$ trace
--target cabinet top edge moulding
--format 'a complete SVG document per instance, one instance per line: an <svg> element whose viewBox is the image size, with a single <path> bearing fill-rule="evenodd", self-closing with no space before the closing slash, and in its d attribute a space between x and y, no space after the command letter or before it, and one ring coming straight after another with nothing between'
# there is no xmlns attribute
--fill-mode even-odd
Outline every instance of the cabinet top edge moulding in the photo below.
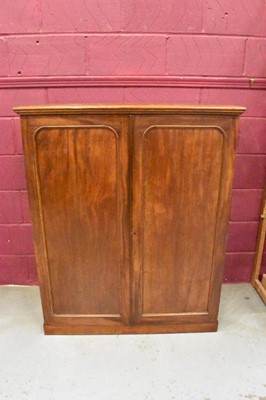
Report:
<svg viewBox="0 0 266 400"><path fill-rule="evenodd" d="M48 114L88 114L93 113L102 114L106 112L116 114L152 114L155 112L161 112L164 114L202 114L239 115L246 111L245 107L226 105L201 105L179 104L105 104L71 104L63 105L57 104L51 105L39 105L17 106L12 109L19 115Z"/></svg>

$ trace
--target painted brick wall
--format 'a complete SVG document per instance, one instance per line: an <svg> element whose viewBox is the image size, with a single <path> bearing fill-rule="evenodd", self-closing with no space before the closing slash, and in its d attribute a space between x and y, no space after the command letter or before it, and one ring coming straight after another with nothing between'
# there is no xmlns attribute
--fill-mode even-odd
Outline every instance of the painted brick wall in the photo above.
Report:
<svg viewBox="0 0 266 400"><path fill-rule="evenodd" d="M249 281L255 246L262 190L265 181L266 163L266 4L264 0L112 0L17 0L15 5L10 1L0 2L0 284L37 284L34 261L32 237L23 162L23 153L20 136L18 118L11 110L14 105L79 102L123 103L196 103L233 104L247 106L247 111L241 120L241 133L239 138L225 273L225 281ZM263 263L266 267L266 256Z"/></svg>

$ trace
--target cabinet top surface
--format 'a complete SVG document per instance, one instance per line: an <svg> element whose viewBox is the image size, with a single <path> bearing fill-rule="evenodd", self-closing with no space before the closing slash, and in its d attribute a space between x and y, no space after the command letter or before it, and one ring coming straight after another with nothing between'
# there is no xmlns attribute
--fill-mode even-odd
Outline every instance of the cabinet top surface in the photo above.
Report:
<svg viewBox="0 0 266 400"><path fill-rule="evenodd" d="M220 105L221 106L211 105L165 104L114 104L110 105L96 104L67 104L63 105L58 104L54 105L43 105L21 106L17 106L12 109L18 114L23 115L58 114L135 114L153 114L158 112L172 114L213 114L236 115L240 115L246 110L245 107Z"/></svg>

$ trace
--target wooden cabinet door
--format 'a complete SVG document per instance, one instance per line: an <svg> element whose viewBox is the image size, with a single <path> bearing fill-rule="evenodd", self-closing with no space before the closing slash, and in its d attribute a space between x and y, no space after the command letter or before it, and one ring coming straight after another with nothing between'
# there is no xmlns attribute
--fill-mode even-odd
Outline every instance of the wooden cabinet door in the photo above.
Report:
<svg viewBox="0 0 266 400"><path fill-rule="evenodd" d="M129 296L128 237L128 133L126 116L37 116L23 121L24 126L23 133L32 213L34 221L36 253L38 260L44 311L46 332L53 333L49 325L69 325L64 331L71 330L71 325L119 325L128 321Z"/></svg>
<svg viewBox="0 0 266 400"><path fill-rule="evenodd" d="M228 219L230 194L232 182L235 139L232 118L213 116L151 116L136 116L134 126L134 152L132 226L133 238L133 274L134 280L132 289L134 322L144 324L164 323L175 324L203 323L209 324L209 330L215 330L217 322L217 315L224 259L226 234Z"/></svg>

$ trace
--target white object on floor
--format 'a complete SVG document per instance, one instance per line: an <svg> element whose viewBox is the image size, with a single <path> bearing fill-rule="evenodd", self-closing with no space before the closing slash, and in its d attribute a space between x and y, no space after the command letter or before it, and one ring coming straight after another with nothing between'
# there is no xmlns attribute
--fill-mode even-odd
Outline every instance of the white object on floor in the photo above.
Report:
<svg viewBox="0 0 266 400"><path fill-rule="evenodd" d="M255 290L248 284L223 285L218 333L147 335L96 336L44 336L42 329L42 316L38 287L0 287L0 400L168 400L239 400L243 399L266 400L266 308Z"/></svg>

